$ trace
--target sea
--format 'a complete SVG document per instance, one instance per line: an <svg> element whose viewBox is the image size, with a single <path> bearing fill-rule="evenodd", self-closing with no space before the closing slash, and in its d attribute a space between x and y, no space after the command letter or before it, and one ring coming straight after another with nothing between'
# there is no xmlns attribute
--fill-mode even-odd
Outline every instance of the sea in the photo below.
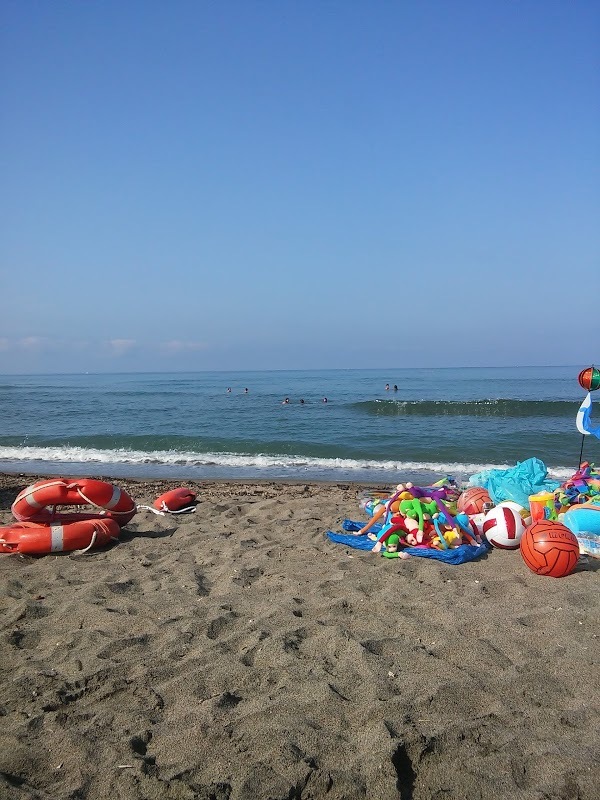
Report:
<svg viewBox="0 0 600 800"><path fill-rule="evenodd" d="M574 473L582 460L600 464L600 439L579 434L574 420L586 393L577 382L581 366L552 367L278 371L106 374L0 375L0 471L44 475L130 477L144 479L264 479L392 484L405 481L424 484L448 476L462 482L487 469L508 469L534 456L547 466L548 477L563 481Z"/></svg>

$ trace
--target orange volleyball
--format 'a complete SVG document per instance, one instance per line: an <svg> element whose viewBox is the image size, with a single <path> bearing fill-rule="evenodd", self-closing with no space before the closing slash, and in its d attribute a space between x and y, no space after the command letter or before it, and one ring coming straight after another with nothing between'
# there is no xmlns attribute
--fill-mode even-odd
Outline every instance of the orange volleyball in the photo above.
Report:
<svg viewBox="0 0 600 800"><path fill-rule="evenodd" d="M473 487L467 489L461 493L457 501L457 510L468 515L478 514L483 512L485 504L491 504L491 499L487 490L482 487Z"/></svg>

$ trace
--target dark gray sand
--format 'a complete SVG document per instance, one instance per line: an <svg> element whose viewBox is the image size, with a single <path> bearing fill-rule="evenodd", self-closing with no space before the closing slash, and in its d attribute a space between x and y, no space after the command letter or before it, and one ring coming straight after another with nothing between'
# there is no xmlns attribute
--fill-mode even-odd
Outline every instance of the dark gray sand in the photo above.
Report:
<svg viewBox="0 0 600 800"><path fill-rule="evenodd" d="M391 560L328 542L325 530L340 530L343 518L362 519L355 485L209 482L184 483L113 480L139 503L150 503L166 489L185 484L199 494L195 514L159 517L141 509L122 533L120 543L102 551L36 558L0 554L2 693L0 699L0 799L7 800L308 800L322 798L329 800L459 800L596 800L600 797L599 750L599 586L596 560L563 579L542 578L528 571L518 552L495 551L480 561L452 567L426 559ZM33 476L0 474L0 523L11 523L10 503Z"/></svg>

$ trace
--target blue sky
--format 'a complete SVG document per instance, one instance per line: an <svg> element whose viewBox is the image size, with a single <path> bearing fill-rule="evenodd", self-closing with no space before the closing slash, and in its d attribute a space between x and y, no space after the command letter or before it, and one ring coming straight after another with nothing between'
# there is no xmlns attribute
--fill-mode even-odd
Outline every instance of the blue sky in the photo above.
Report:
<svg viewBox="0 0 600 800"><path fill-rule="evenodd" d="M594 1L431 0L404 2L225 0L43 2L3 0L0 40L1 264L0 372L32 372L582 364L600 361L598 303L600 192L600 5Z"/></svg>

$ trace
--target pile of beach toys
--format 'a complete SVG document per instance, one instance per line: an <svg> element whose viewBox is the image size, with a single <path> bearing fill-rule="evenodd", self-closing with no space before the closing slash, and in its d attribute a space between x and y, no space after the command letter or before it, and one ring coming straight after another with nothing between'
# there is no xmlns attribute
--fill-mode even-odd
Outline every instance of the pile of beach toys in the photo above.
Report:
<svg viewBox="0 0 600 800"><path fill-rule="evenodd" d="M537 459L530 459L507 470L492 470L472 476L466 486L459 486L450 476L428 486L416 486L411 483L399 484L394 492L366 491L359 496L360 509L369 516L366 522L343 520L344 534L327 533L332 540L371 551L389 559L406 559L412 556L423 556L453 563L463 563L480 557L492 549L519 551L528 567L538 574L561 578L574 571L581 557L600 557L600 473L592 464L584 463L570 479L562 484L548 479L545 465Z"/></svg>

